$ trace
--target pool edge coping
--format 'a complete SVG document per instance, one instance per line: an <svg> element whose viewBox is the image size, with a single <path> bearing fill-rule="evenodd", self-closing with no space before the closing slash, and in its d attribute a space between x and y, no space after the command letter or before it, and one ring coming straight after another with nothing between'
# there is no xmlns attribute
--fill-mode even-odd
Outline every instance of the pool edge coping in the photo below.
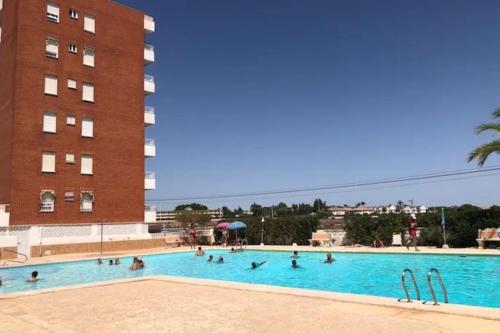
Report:
<svg viewBox="0 0 500 333"><path fill-rule="evenodd" d="M152 275L142 277L112 280L67 286L48 288L40 290L18 292L0 295L0 305L3 300L14 299L73 290L86 289L91 288L146 281L157 281L199 286L212 287L263 293L294 296L307 298L328 300L336 302L404 309L414 311L451 315L462 316L486 320L500 321L500 309L476 306L472 306L456 304L424 305L419 300L411 303L399 302L394 298L327 291L314 290L306 289L239 282L225 281L185 277Z"/></svg>

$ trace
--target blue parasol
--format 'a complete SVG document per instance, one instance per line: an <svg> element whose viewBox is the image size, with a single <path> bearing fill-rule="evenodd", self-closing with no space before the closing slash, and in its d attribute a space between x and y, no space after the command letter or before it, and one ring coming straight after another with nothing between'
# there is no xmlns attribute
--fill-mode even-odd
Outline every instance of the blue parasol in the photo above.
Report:
<svg viewBox="0 0 500 333"><path fill-rule="evenodd" d="M230 223L228 227L227 228L228 230L232 230L245 229L247 227L246 224L240 221L237 221Z"/></svg>

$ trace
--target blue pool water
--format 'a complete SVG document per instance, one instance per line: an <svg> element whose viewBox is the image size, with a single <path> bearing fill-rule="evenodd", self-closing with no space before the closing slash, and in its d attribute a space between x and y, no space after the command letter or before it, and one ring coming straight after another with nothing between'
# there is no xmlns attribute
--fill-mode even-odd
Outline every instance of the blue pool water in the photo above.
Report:
<svg viewBox="0 0 500 333"><path fill-rule="evenodd" d="M400 282L401 271L408 266L415 273L423 299L430 299L427 283L427 272L432 267L437 268L441 273L448 291L450 303L500 308L500 256L479 256L396 254L340 253L335 254L336 262L332 264L323 264L325 253L301 253L298 262L301 268L293 270L290 266L290 253L269 251L246 251L233 254L220 250L212 250L203 257L196 257L190 252L143 256L147 268L139 271L129 271L132 258L122 258L121 266L108 266L106 259L102 265L97 265L95 261L81 261L0 269L0 275L3 279L3 285L0 289L0 294L40 289L116 279L154 275L169 275L272 285L399 298L404 296ZM38 270L41 280L33 284L24 282L33 270ZM214 255L215 259L222 255L225 260L225 264L207 263L208 254ZM267 260L267 263L255 270L249 268L251 262ZM439 299L443 299L436 280L434 284ZM409 288L412 283L408 280Z"/></svg>

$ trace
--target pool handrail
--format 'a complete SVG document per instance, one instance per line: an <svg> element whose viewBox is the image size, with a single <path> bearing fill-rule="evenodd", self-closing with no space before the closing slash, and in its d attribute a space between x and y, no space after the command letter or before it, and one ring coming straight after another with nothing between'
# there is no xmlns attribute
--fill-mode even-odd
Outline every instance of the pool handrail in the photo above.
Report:
<svg viewBox="0 0 500 333"><path fill-rule="evenodd" d="M406 273L409 273L413 283L413 285L415 289L416 295L416 300L420 300L420 294L419 290L415 277L413 273L409 268L405 268L401 274L401 280L402 286L406 296L406 302L411 304L412 300L407 287L405 277L406 279ZM401 299L398 299L398 302L400 302L404 299L399 298Z"/></svg>
<svg viewBox="0 0 500 333"><path fill-rule="evenodd" d="M429 288L434 302L433 306L434 305L439 305L434 289L432 285L432 274L433 272L437 274L438 279L439 283L440 284L444 299L444 303L448 303L448 295L440 273L436 268L431 268L428 273L427 279ZM430 300L427 300L422 303L425 304Z"/></svg>
<svg viewBox="0 0 500 333"><path fill-rule="evenodd" d="M28 261L28 256L22 253L12 250L4 248L0 249L0 259L1 257L1 252L4 251L10 252L22 256L24 260L23 261L19 260L9 259L5 259L4 264L4 265L8 262L25 263Z"/></svg>

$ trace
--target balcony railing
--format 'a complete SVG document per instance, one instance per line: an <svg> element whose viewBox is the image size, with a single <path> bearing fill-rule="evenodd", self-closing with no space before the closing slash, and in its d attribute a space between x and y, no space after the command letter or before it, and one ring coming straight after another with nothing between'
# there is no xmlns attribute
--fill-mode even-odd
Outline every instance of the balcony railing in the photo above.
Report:
<svg viewBox="0 0 500 333"><path fill-rule="evenodd" d="M153 139L146 139L145 142L145 157L155 157L156 155L156 148L155 143Z"/></svg>
<svg viewBox="0 0 500 333"><path fill-rule="evenodd" d="M153 76L145 74L144 77L144 90L146 95L148 95L154 93L155 93L155 81Z"/></svg>
<svg viewBox="0 0 500 333"><path fill-rule="evenodd" d="M144 117L145 126L155 125L155 112L154 108L149 106L145 106Z"/></svg>
<svg viewBox="0 0 500 333"><path fill-rule="evenodd" d="M155 223L156 221L156 207L154 206L145 205L145 214L144 218L146 223Z"/></svg>
<svg viewBox="0 0 500 333"><path fill-rule="evenodd" d="M144 30L145 34L149 34L154 32L155 30L155 22L152 16L144 15Z"/></svg>
<svg viewBox="0 0 500 333"><path fill-rule="evenodd" d="M4 227L9 226L10 216L10 205L6 204L0 204L0 227Z"/></svg>
<svg viewBox="0 0 500 333"><path fill-rule="evenodd" d="M155 60L155 53L154 48L152 45L148 44L144 44L144 61L145 65L147 65L153 63Z"/></svg>
<svg viewBox="0 0 500 333"><path fill-rule="evenodd" d="M145 175L145 190L152 190L156 189L156 180L155 173L153 172L146 172Z"/></svg>

